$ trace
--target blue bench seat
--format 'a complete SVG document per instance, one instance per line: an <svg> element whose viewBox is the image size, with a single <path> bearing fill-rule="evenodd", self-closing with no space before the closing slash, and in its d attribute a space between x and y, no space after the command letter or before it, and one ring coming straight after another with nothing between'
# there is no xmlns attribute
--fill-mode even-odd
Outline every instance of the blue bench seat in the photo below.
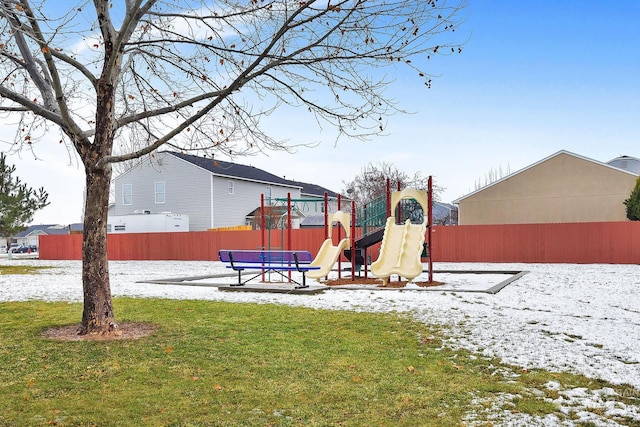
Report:
<svg viewBox="0 0 640 427"><path fill-rule="evenodd" d="M263 250L231 250L221 249L219 252L219 260L229 265L225 266L238 272L238 283L231 286L242 286L251 280L266 272L271 271L275 272L284 277L283 271L296 271L302 273L302 284L290 278L297 285L295 289L308 287L305 275L306 271L319 269L319 266L309 266L313 260L312 254L308 251ZM260 273L248 279L243 281L241 277L241 271L251 269L261 269Z"/></svg>

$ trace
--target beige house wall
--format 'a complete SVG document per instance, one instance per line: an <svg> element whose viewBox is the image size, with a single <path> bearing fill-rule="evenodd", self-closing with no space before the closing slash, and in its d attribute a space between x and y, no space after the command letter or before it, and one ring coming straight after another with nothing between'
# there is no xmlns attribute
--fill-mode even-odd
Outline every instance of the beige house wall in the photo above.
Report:
<svg viewBox="0 0 640 427"><path fill-rule="evenodd" d="M634 187L637 176L594 161L564 152L560 153L459 200L459 221L460 225L483 224L511 224L626 221L626 213L623 201L628 198Z"/></svg>

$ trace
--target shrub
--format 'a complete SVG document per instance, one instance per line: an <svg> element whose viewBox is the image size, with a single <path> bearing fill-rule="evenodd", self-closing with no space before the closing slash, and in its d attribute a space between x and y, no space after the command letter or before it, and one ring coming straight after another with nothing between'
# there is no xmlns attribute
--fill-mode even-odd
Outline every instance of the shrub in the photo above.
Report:
<svg viewBox="0 0 640 427"><path fill-rule="evenodd" d="M635 186L629 197L623 202L626 207L626 214L628 219L634 221L640 220L640 176L636 181Z"/></svg>

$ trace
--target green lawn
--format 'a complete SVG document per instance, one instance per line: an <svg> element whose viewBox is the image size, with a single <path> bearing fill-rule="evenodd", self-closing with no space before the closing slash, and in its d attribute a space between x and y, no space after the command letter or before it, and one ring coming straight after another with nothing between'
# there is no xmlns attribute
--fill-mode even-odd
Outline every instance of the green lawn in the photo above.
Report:
<svg viewBox="0 0 640 427"><path fill-rule="evenodd" d="M493 359L443 347L442 340L448 332L440 327L421 324L400 315L329 311L273 305L121 298L113 301L119 322L133 321L155 323L160 329L149 337L133 341L83 342L56 342L41 337L45 328L77 323L81 316L81 304L32 302L0 304L0 426L308 426L458 426L466 416L479 412L480 420L495 395L516 394L520 395L503 409L538 415L553 413L564 419L551 399L558 396L543 386L552 379L567 387L601 388L612 385L580 376L541 371L523 372ZM626 402L638 404L633 395Z"/></svg>

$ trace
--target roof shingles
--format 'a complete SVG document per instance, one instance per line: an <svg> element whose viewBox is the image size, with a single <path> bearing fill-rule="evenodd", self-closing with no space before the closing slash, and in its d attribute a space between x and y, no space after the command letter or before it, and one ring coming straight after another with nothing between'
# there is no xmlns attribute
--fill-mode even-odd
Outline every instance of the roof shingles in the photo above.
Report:
<svg viewBox="0 0 640 427"><path fill-rule="evenodd" d="M168 151L166 153L172 155L210 172L216 175L274 184L295 188L301 188L301 194L323 197L325 190L330 197L337 197L337 193L329 190L318 185L290 180L285 179L253 166L249 166L182 153Z"/></svg>

